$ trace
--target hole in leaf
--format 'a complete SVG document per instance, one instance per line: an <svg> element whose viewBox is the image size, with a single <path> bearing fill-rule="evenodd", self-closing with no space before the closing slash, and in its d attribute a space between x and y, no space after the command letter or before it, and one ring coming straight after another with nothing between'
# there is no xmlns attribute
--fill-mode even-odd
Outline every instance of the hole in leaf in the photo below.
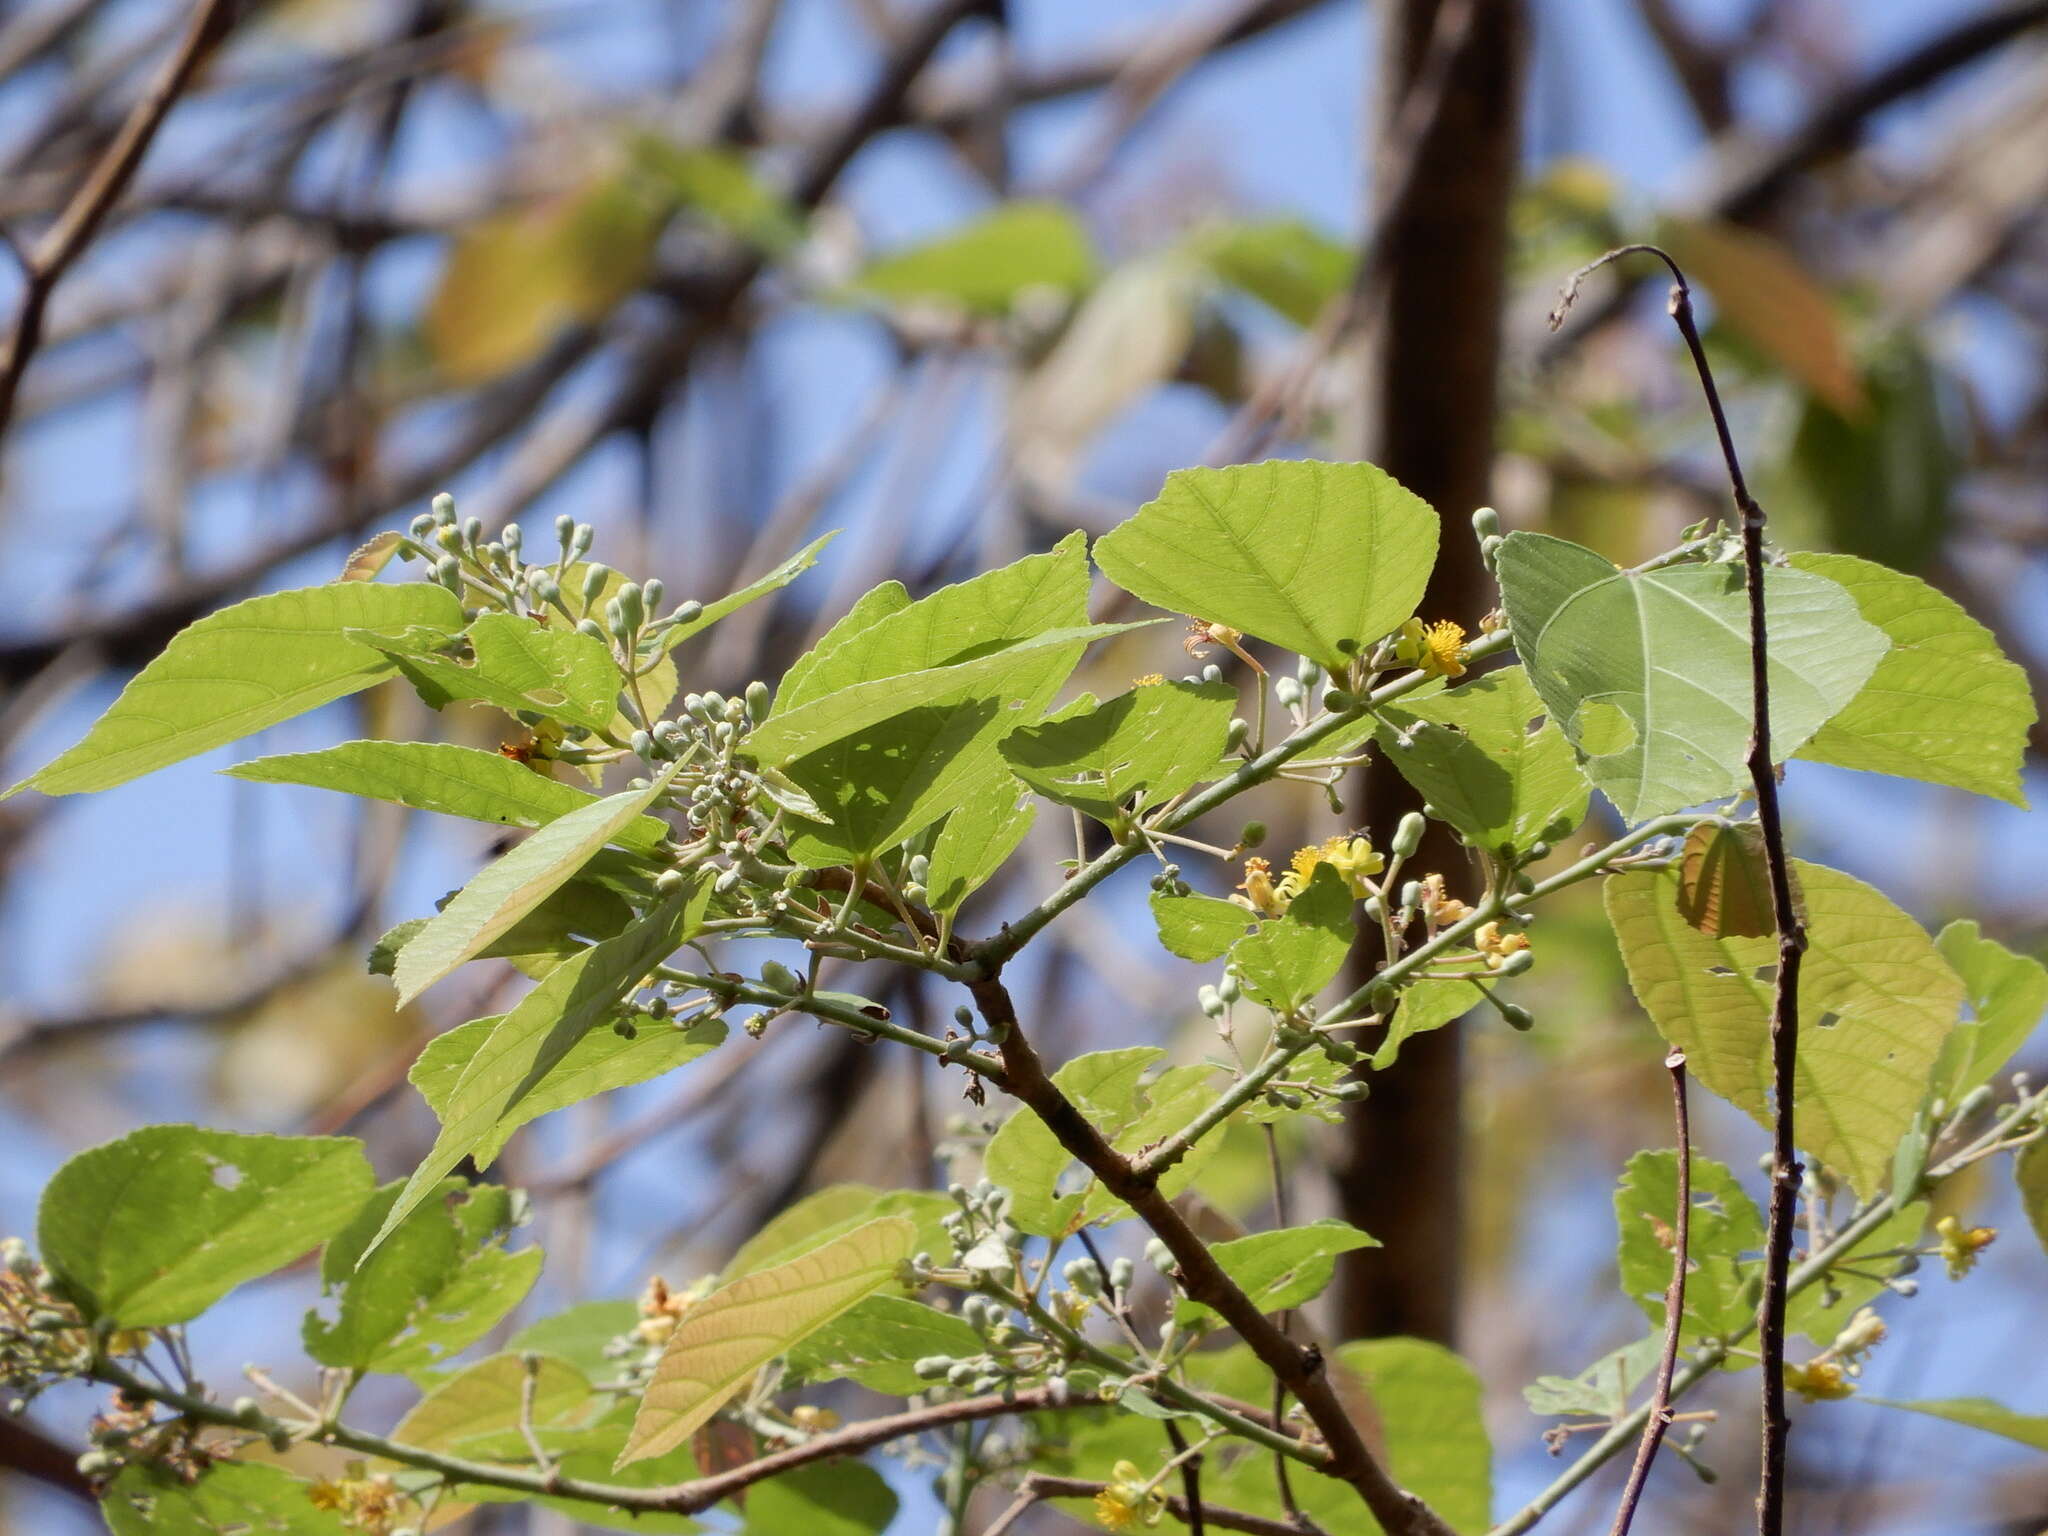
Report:
<svg viewBox="0 0 2048 1536"><path fill-rule="evenodd" d="M1737 975L1736 971L1726 965L1715 965L1707 968L1707 974L1722 977L1733 977Z"/></svg>
<svg viewBox="0 0 2048 1536"><path fill-rule="evenodd" d="M1548 722L1548 716L1539 714L1525 724L1525 735L1531 737L1538 735L1544 729Z"/></svg>
<svg viewBox="0 0 2048 1536"><path fill-rule="evenodd" d="M1756 967L1752 974L1752 978L1757 981L1766 983L1775 982L1778 969L1776 963L1769 963Z"/></svg>
<svg viewBox="0 0 2048 1536"><path fill-rule="evenodd" d="M1841 1020L1841 1016L1837 1013L1830 1011L1822 1014L1817 1021L1816 1027L1826 1029L1835 1027Z"/></svg>
<svg viewBox="0 0 2048 1536"><path fill-rule="evenodd" d="M240 1169L231 1163L223 1162L215 1162L211 1170L211 1177L216 1186L224 1190L233 1191L243 1182L244 1174Z"/></svg>

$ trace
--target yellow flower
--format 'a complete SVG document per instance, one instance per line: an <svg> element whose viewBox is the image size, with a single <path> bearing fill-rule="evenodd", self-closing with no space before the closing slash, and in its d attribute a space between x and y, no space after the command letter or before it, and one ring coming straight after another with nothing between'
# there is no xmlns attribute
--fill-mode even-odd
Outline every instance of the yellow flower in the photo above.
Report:
<svg viewBox="0 0 2048 1536"><path fill-rule="evenodd" d="M1244 860L1245 879L1235 888L1244 895L1231 898L1262 917L1277 917L1285 914L1293 893L1284 890L1286 878L1278 885L1271 879L1270 864L1265 858L1256 856Z"/></svg>
<svg viewBox="0 0 2048 1536"><path fill-rule="evenodd" d="M1235 650L1242 639L1242 632L1225 625L1196 619L1191 621L1182 645L1187 654L1197 659L1207 657L1207 648L1211 643Z"/></svg>
<svg viewBox="0 0 2048 1536"><path fill-rule="evenodd" d="M1936 1222L1936 1231L1941 1240L1939 1250L1951 1279L1960 1279L1973 1268L1979 1253L1997 1238L1996 1228L1980 1228L1964 1229L1956 1216L1946 1216Z"/></svg>
<svg viewBox="0 0 2048 1536"><path fill-rule="evenodd" d="M1808 1401L1839 1400L1853 1395L1855 1389L1841 1366L1830 1360L1820 1358L1803 1365L1787 1364L1784 1369L1785 1384Z"/></svg>
<svg viewBox="0 0 2048 1536"><path fill-rule="evenodd" d="M1433 677L1455 678L1463 675L1465 630L1457 623L1447 620L1426 626L1418 619L1411 619L1403 625L1397 640L1395 658Z"/></svg>
<svg viewBox="0 0 2048 1536"><path fill-rule="evenodd" d="M1384 869L1385 860L1364 835L1332 836L1320 844L1297 849L1290 861L1291 872L1280 880L1279 888L1290 900L1307 888L1318 864L1328 863L1345 881L1353 896L1361 899L1373 893L1365 878Z"/></svg>
<svg viewBox="0 0 2048 1536"><path fill-rule="evenodd" d="M1473 938L1474 946L1485 958L1488 969L1497 969L1509 955L1530 948L1530 942L1525 934L1512 930L1502 933L1499 922L1489 922L1478 929Z"/></svg>
<svg viewBox="0 0 2048 1536"><path fill-rule="evenodd" d="M1158 1523L1165 1508L1165 1496L1150 1486L1141 1468L1126 1460L1117 1461L1112 1471L1112 1481L1094 1496L1095 1517L1100 1524L1110 1531L1124 1531L1141 1522L1148 1527Z"/></svg>
<svg viewBox="0 0 2048 1536"><path fill-rule="evenodd" d="M1433 873L1426 876L1422 883L1421 907L1428 923L1433 928L1449 926L1471 915L1471 910L1467 904L1447 894L1444 876Z"/></svg>
<svg viewBox="0 0 2048 1536"><path fill-rule="evenodd" d="M349 1501L346 1485L338 1480L318 1479L308 1486L306 1495L308 1500L315 1508L325 1511L339 1511L344 1509Z"/></svg>
<svg viewBox="0 0 2048 1536"><path fill-rule="evenodd" d="M842 1419L836 1412L828 1408L811 1405L798 1405L791 1412L791 1418L798 1427L813 1433L820 1433L839 1428Z"/></svg>
<svg viewBox="0 0 2048 1536"><path fill-rule="evenodd" d="M1856 1362L1887 1337L1887 1325L1872 1307L1864 1306L1856 1312L1830 1345L1826 1353L1847 1362Z"/></svg>
<svg viewBox="0 0 2048 1536"><path fill-rule="evenodd" d="M1165 682L1164 674L1153 672L1138 677L1133 680L1133 688L1158 686Z"/></svg>

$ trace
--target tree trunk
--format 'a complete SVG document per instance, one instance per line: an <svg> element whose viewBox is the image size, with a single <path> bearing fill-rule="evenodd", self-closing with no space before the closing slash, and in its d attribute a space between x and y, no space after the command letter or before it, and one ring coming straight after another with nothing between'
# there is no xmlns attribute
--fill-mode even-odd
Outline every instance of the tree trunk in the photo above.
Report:
<svg viewBox="0 0 2048 1536"><path fill-rule="evenodd" d="M1418 147L1386 142L1406 91L1422 66L1442 0L1389 0L1381 46L1378 175L1414 152L1421 159L1386 241L1358 444L1368 457L1438 509L1443 518L1442 553L1421 611L1426 619L1452 618L1472 630L1490 602L1468 515L1489 499L1509 206L1518 167L1525 22L1522 0L1475 0L1432 123ZM1456 1332L1461 1257L1460 1041L1454 1026L1410 1040L1395 1068L1372 1076L1372 1096L1351 1116L1338 1196L1345 1217L1379 1239L1385 1247L1352 1255L1340 1280L1339 1325L1347 1336L1411 1335L1450 1343ZM1391 769L1378 764L1366 781L1361 822L1385 838L1418 799ZM1454 891L1472 897L1469 855L1434 823L1411 870L1443 872ZM1353 981L1368 980L1380 956L1362 944Z"/></svg>

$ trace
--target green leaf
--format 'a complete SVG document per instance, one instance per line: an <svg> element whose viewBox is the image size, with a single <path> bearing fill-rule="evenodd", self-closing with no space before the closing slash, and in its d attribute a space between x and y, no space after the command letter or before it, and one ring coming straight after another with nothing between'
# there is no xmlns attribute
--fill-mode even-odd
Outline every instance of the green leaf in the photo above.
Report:
<svg viewBox="0 0 2048 1536"><path fill-rule="evenodd" d="M2028 735L2038 713L2024 671L2004 655L1993 635L1951 599L1918 578L1849 555L1804 553L1793 556L1793 567L1832 580L1848 591L1864 619L1888 636L1891 646L1853 701L1819 729L1798 753L1801 758L1957 787L2026 807L2020 776Z"/></svg>
<svg viewBox="0 0 2048 1536"><path fill-rule="evenodd" d="M846 1183L827 1186L807 1195L779 1213L738 1249L720 1273L725 1281L787 1261L846 1232L884 1216L902 1216L916 1223L919 1247L939 1251L946 1240L943 1221L958 1209L949 1198L935 1191L913 1190L881 1191L867 1185Z"/></svg>
<svg viewBox="0 0 2048 1536"><path fill-rule="evenodd" d="M1930 1218L1926 1203L1915 1201L1894 1213L1864 1238L1830 1270L1827 1284L1812 1286L1787 1300L1787 1328L1822 1346L1832 1342L1861 1306L1881 1296L1886 1290L1882 1277L1895 1270L1897 1250L1918 1245Z"/></svg>
<svg viewBox="0 0 2048 1536"><path fill-rule="evenodd" d="M276 755L253 759L222 770L227 775L251 781L298 784L372 798L417 809L504 825L537 828L593 803L597 797L500 754L452 744L361 740L310 753ZM648 852L667 836L669 828L653 816L625 826L615 840L622 846Z"/></svg>
<svg viewBox="0 0 2048 1536"><path fill-rule="evenodd" d="M726 1039L727 1027L721 1019L705 1019L683 1025L639 1018L636 1035L629 1040L610 1028L590 1028L517 1102L472 1153L487 1166L519 1127L550 1112L612 1090L652 1080L716 1049ZM487 1048L502 1023L502 1016L473 1020L435 1037L415 1062L407 1077L441 1120L449 1119L456 1090L478 1053Z"/></svg>
<svg viewBox="0 0 2048 1536"><path fill-rule="evenodd" d="M765 574L732 593L704 605L702 613L695 619L674 626L663 633L663 645L671 650L732 613L791 584L796 578L815 564L819 553L838 535L836 529L819 537Z"/></svg>
<svg viewBox="0 0 2048 1536"><path fill-rule="evenodd" d="M537 1247L510 1254L502 1245L514 1218L510 1191L494 1186L471 1187L448 1179L434 1197L420 1204L366 1262L357 1263L403 1188L397 1181L383 1187L326 1246L320 1267L324 1294L340 1298L333 1322L309 1310L301 1327L308 1356L322 1364L364 1371L407 1373L437 1365L483 1337L522 1300L539 1274L543 1255Z"/></svg>
<svg viewBox="0 0 2048 1536"><path fill-rule="evenodd" d="M1370 1059L1374 1070L1385 1070L1394 1064L1401 1046L1411 1037L1440 1028L1460 1018L1483 1001L1480 986L1469 981L1439 979L1414 982L1404 989L1386 1035Z"/></svg>
<svg viewBox="0 0 2048 1536"><path fill-rule="evenodd" d="M790 1350L788 1368L799 1378L816 1381L848 1378L872 1390L905 1397L929 1389L911 1367L918 1358L940 1354L964 1359L982 1353L986 1346L972 1326L959 1317L899 1296L873 1295Z"/></svg>
<svg viewBox="0 0 2048 1536"><path fill-rule="evenodd" d="M1388 759L1404 777L1468 843L1494 853L1522 853L1539 841L1555 841L1571 833L1585 817L1589 791L1569 745L1520 667L1491 672L1448 691L1381 709L1376 738Z"/></svg>
<svg viewBox="0 0 2048 1536"><path fill-rule="evenodd" d="M1305 890L1293 900L1282 917L1262 923L1256 931L1239 941L1232 953L1232 963L1253 998L1277 1011L1295 1013L1335 977L1348 953L1357 931L1353 915L1356 899L1346 881L1328 863L1318 863Z"/></svg>
<svg viewBox="0 0 2048 1536"><path fill-rule="evenodd" d="M1211 1251L1218 1263L1261 1312L1272 1313L1297 1307L1321 1293L1334 1274L1336 1256L1356 1249L1381 1246L1375 1238L1343 1221L1327 1218L1304 1226L1272 1230L1214 1244ZM1174 1304L1176 1326L1206 1328L1219 1326L1222 1320L1209 1308L1183 1297Z"/></svg>
<svg viewBox="0 0 2048 1536"><path fill-rule="evenodd" d="M1048 649L1079 646L1159 622L1143 621L1138 623L1090 625L1048 631L965 661L851 685L784 712L779 711L747 738L744 751L765 765L785 767L897 715L949 700L956 708L969 696L999 693L1004 676L1022 661Z"/></svg>
<svg viewBox="0 0 2048 1536"><path fill-rule="evenodd" d="M592 1379L605 1379L618 1368L605 1349L617 1337L633 1333L641 1320L637 1304L629 1299L582 1302L560 1313L539 1320L516 1332L504 1344L508 1354L538 1353L559 1357Z"/></svg>
<svg viewBox="0 0 2048 1536"><path fill-rule="evenodd" d="M1631 823L1730 794L1746 784L1752 682L1747 601L1739 565L1688 564L1647 571L1621 571L1593 551L1560 539L1518 531L1498 551L1497 568L1505 605L1527 673L1553 718L1584 757L1585 773ZM1848 592L1811 572L1773 568L1766 575L1773 759L1786 758L1850 703L1872 675L1889 645L1883 632L1861 619Z"/></svg>
<svg viewBox="0 0 2048 1536"><path fill-rule="evenodd" d="M472 657L466 662L443 653L445 646L412 638L394 639L382 644L425 701L437 710L455 701L479 701L515 714L526 710L593 731L607 730L618 713L617 701L625 680L606 643L576 630L543 625L509 613L489 612L474 620L465 635Z"/></svg>
<svg viewBox="0 0 2048 1536"><path fill-rule="evenodd" d="M682 1444L765 1365L894 1280L899 1267L916 1251L917 1225L905 1217L885 1217L856 1228L785 1263L742 1276L701 1299L684 1316L657 1363L619 1462L621 1466L661 1454Z"/></svg>
<svg viewBox="0 0 2048 1536"><path fill-rule="evenodd" d="M1952 1105L1997 1075L2029 1039L2048 1009L2048 971L2034 958L2017 954L1982 934L1979 923L1960 919L1945 926L1935 940L1935 947L1963 981L1972 1018L1958 1025L1946 1043L1934 1074L1934 1093Z"/></svg>
<svg viewBox="0 0 2048 1536"><path fill-rule="evenodd" d="M1523 1389L1523 1396L1532 1412L1541 1415L1588 1415L1615 1420L1624 1414L1634 1390L1653 1379L1661 1356L1663 1339L1661 1331L1643 1337L1600 1358L1575 1377L1544 1375Z"/></svg>
<svg viewBox="0 0 2048 1536"><path fill-rule="evenodd" d="M402 1444L467 1459L526 1462L532 1457L519 1430L528 1369L520 1354L502 1353L480 1361L435 1387L399 1421L390 1436ZM589 1426L601 1413L606 1401L583 1375L564 1360L541 1354L536 1357L530 1421L545 1446L556 1432Z"/></svg>
<svg viewBox="0 0 2048 1536"><path fill-rule="evenodd" d="M1094 558L1111 581L1156 607L1233 627L1315 660L1334 673L1413 614L1436 558L1438 518L1428 505L1373 465L1275 461L1251 465L1180 470L1169 475L1159 496L1097 543Z"/></svg>
<svg viewBox="0 0 2048 1536"><path fill-rule="evenodd" d="M1194 252L1222 281L1242 290L1300 327L1312 325L1329 302L1344 290L1356 260L1351 250L1300 219L1233 222L1198 234L1191 242Z"/></svg>
<svg viewBox="0 0 2048 1536"><path fill-rule="evenodd" d="M1936 1400L1894 1400L1863 1394L1862 1401L1925 1415L1987 1432L2039 1450L2048 1451L2048 1415L2031 1415L2019 1413L1987 1398L1967 1398Z"/></svg>
<svg viewBox="0 0 2048 1536"><path fill-rule="evenodd" d="M898 1497L878 1471L862 1462L841 1460L807 1465L752 1486L746 1494L744 1536L789 1536L800 1531L805 1536L876 1536L890 1525L898 1510Z"/></svg>
<svg viewBox="0 0 2048 1536"><path fill-rule="evenodd" d="M1963 985L1919 926L1878 891L1839 871L1794 861L1808 912L1808 944L1800 984L1801 1029L1796 1089L1800 1142L1867 1197L1878 1191L1890 1170L1894 1149L1912 1123L1963 999ZM1770 1049L1769 1020L1777 949L1773 938L1713 938L1692 928L1678 911L1678 875L1668 870L1611 876L1606 883L1607 910L1636 996L1667 1041L1685 1051L1693 1075L1763 1124L1769 1124Z"/></svg>
<svg viewBox="0 0 2048 1536"><path fill-rule="evenodd" d="M1227 684L1174 682L1138 687L1090 709L1064 711L1046 723L1022 727L1003 738L999 748L1015 775L1039 794L1107 823L1139 805L1156 808L1205 778L1216 777L1237 699L1236 689Z"/></svg>
<svg viewBox="0 0 2048 1536"><path fill-rule="evenodd" d="M1257 920L1251 912L1235 903L1204 895L1170 896L1154 893L1150 898L1150 907L1162 946L1174 955L1202 964L1218 959L1240 940Z"/></svg>
<svg viewBox="0 0 2048 1536"><path fill-rule="evenodd" d="M1482 1532L1489 1526L1491 1502L1491 1450L1483 1419L1481 1383L1468 1364L1447 1348L1420 1339L1394 1338L1345 1344L1335 1351L1336 1365L1362 1382L1375 1409L1389 1471L1402 1486L1433 1507L1456 1532ZM1342 1515L1333 1522L1324 1514L1326 1529L1342 1529ZM1356 1510L1355 1495L1341 1491ZM1341 1511L1343 1499L1330 1501Z"/></svg>
<svg viewBox="0 0 2048 1536"><path fill-rule="evenodd" d="M747 242L771 254L782 254L802 239L803 217L779 192L755 175L746 158L730 150L702 145L676 143L647 134L635 142L632 153L635 168L674 197L683 208L706 217Z"/></svg>
<svg viewBox="0 0 2048 1536"><path fill-rule="evenodd" d="M394 973L401 1007L470 959L475 958L572 877L603 847L617 840L658 800L680 765L672 765L641 790L622 792L583 806L546 825L476 875L398 954Z"/></svg>
<svg viewBox="0 0 2048 1536"><path fill-rule="evenodd" d="M256 597L209 614L181 631L127 686L82 741L6 794L31 786L51 796L101 790L257 732L392 676L393 663L379 651L348 637L344 631L397 631L417 625L454 631L462 624L460 603L439 586L340 583Z"/></svg>
<svg viewBox="0 0 2048 1536"><path fill-rule="evenodd" d="M1044 288L1075 293L1094 280L1095 260L1090 241L1077 216L1063 203L1048 200L1007 202L941 238L884 256L870 264L856 279L857 289L896 302L946 302L977 313L1004 314L1029 289Z"/></svg>
<svg viewBox="0 0 2048 1536"><path fill-rule="evenodd" d="M1688 1345L1737 1333L1754 1321L1757 1305L1753 1265L1744 1265L1745 1256L1760 1251L1764 1242L1763 1218L1726 1165L1697 1154L1692 1157L1692 1203L1683 1341ZM1617 1257L1621 1288L1652 1323L1662 1328L1665 1292L1670 1282L1676 1208L1676 1153L1662 1150L1637 1152L1629 1161L1613 1198L1619 1234Z"/></svg>
<svg viewBox="0 0 2048 1536"><path fill-rule="evenodd" d="M1027 835L1036 817L1036 802L1006 769L992 767L947 815L934 838L928 858L927 903L938 914L956 913L967 897L993 877Z"/></svg>
<svg viewBox="0 0 2048 1536"><path fill-rule="evenodd" d="M814 687L809 681L828 656L846 642L886 618L912 605L903 583L892 579L882 582L862 595L842 617L834 623L811 649L797 659L785 671L776 692L776 708L788 709L794 700L809 700L831 690Z"/></svg>
<svg viewBox="0 0 2048 1536"><path fill-rule="evenodd" d="M371 1193L374 1178L359 1142L340 1138L249 1135L183 1125L148 1126L67 1160L43 1191L37 1234L42 1256L83 1313L129 1328L158 1327L189 1320L240 1284L274 1272L340 1230Z"/></svg>
<svg viewBox="0 0 2048 1536"><path fill-rule="evenodd" d="M1148 1081L1146 1076L1165 1054L1155 1046L1088 1053L1073 1059L1053 1075L1053 1081L1117 1150L1132 1154L1182 1128L1213 1100L1214 1069L1206 1063L1171 1068ZM1039 1236L1064 1236L1084 1222L1113 1216L1124 1207L1090 1178L1065 1195L1058 1190L1074 1161L1044 1122L1027 1110L1018 1110L996 1131L984 1153L985 1176L1011 1192L1010 1220L1022 1230ZM1207 1139L1160 1178L1160 1190L1172 1197L1188 1186L1221 1144L1220 1137Z"/></svg>
<svg viewBox="0 0 2048 1536"><path fill-rule="evenodd" d="M211 1464L194 1484L162 1464L139 1461L123 1467L100 1501L100 1511L112 1536L284 1536L347 1536L349 1529L338 1513L317 1508L308 1497L309 1485L278 1467L225 1459Z"/></svg>
<svg viewBox="0 0 2048 1536"><path fill-rule="evenodd" d="M606 1019L652 968L683 942L702 917L708 898L708 882L700 879L692 891L669 899L626 933L583 951L559 965L500 1020L489 1036L470 1055L441 1107L442 1131L388 1214L368 1251L374 1251L422 1199L466 1156L487 1167L509 1121L516 1125L530 1095L541 1089L586 1033Z"/></svg>

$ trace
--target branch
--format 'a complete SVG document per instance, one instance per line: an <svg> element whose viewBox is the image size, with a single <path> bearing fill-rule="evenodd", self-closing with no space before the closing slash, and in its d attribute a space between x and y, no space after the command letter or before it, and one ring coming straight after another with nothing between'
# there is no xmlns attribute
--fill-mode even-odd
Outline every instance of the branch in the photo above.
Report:
<svg viewBox="0 0 2048 1536"><path fill-rule="evenodd" d="M1671 1391L1683 1322L1692 1199L1689 1118L1685 1075L1686 1059L1682 1051L1673 1048L1664 1061L1672 1080L1677 1145L1672 1274L1665 1297L1665 1332L1659 1366L1638 1451L1617 1510L1610 1536L1627 1536L1652 1464L1671 1421Z"/></svg>
<svg viewBox="0 0 2048 1536"><path fill-rule="evenodd" d="M1319 1347L1293 1344L1231 1279L1170 1200L1100 1133L1052 1081L1024 1032L1012 1000L997 973L969 984L979 1010L1002 1042L1006 1090L1032 1110L1066 1150L1091 1170L1109 1192L1131 1207L1174 1256L1184 1293L1219 1313L1280 1383L1302 1404L1329 1449L1323 1472L1354 1487L1388 1536L1449 1536L1449 1528L1427 1504L1398 1485L1369 1449L1330 1382Z"/></svg>
<svg viewBox="0 0 2048 1536"><path fill-rule="evenodd" d="M1303 1536L1299 1527L1287 1522L1203 1501L1198 1510L1185 1498L1169 1495L1166 1499L1166 1511L1198 1533L1203 1519L1213 1528L1249 1533L1253 1536ZM1042 1500L1092 1498L1110 1485L1097 1481L1032 1472L1021 1484L1018 1498L983 1535L1001 1536L1035 1503Z"/></svg>
<svg viewBox="0 0 2048 1536"><path fill-rule="evenodd" d="M1650 254L1664 263L1674 277L1668 308L1694 363L1722 451L1734 505L1740 516L1751 656L1752 731L1747 760L1765 848L1778 956L1770 1024L1774 1112L1770 1207L1759 1327L1762 1374L1763 1452L1758 1508L1760 1536L1781 1536L1789 1428L1784 1383L1785 1310L1797 1197L1803 1170L1797 1159L1795 1117L1799 976L1807 938L1794 904L1770 741L1768 647L1765 594L1764 513L1747 488L1726 416L1698 331L1684 274L1666 251L1648 244L1611 251L1573 277L1552 320L1558 324L1584 274L1630 253Z"/></svg>
<svg viewBox="0 0 2048 1536"><path fill-rule="evenodd" d="M128 116L114 140L52 226L24 261L24 288L7 351L0 358L0 435L10 421L20 380L40 343L46 308L54 288L85 248L139 166L164 118L232 24L235 0L201 0L176 50Z"/></svg>
<svg viewBox="0 0 2048 1536"><path fill-rule="evenodd" d="M135 1375L110 1360L100 1360L88 1374L133 1396L169 1407L200 1425L337 1446L442 1475L448 1482L500 1488L535 1497L562 1497L629 1511L697 1515L754 1484L816 1462L859 1455L887 1443L955 1424L1025 1413L1053 1406L1048 1388L1032 1388L932 1405L865 1421L808 1440L719 1473L654 1488L606 1483L449 1456L334 1423L305 1425L262 1414L238 1413L222 1404Z"/></svg>

